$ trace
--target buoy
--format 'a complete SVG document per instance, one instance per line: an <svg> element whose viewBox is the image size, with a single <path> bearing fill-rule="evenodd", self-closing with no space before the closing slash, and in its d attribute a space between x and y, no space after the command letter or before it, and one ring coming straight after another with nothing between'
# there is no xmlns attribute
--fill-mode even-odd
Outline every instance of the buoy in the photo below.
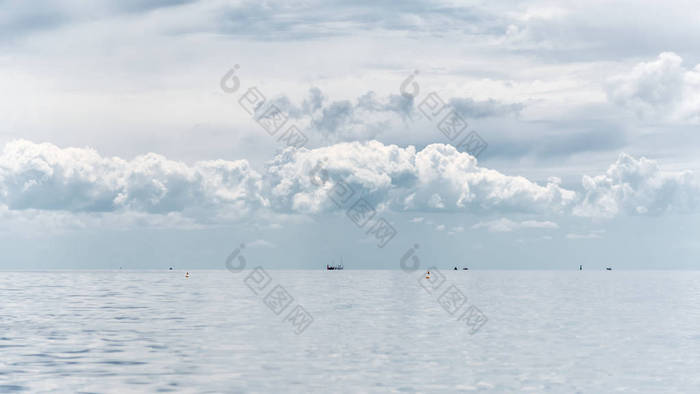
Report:
<svg viewBox="0 0 700 394"><path fill-rule="evenodd" d="M187 271L185 277L188 278L190 277L189 271L188 273Z"/></svg>

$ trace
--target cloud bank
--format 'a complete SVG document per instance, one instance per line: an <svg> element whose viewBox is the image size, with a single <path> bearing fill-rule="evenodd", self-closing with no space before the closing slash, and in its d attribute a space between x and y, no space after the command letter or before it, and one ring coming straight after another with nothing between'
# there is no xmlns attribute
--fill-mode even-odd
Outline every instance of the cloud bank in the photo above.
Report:
<svg viewBox="0 0 700 394"><path fill-rule="evenodd" d="M471 227L474 229L486 228L491 232L510 232L521 229L558 229L559 227L556 223L549 221L544 221L528 220L519 222L504 218L497 220L479 222Z"/></svg>
<svg viewBox="0 0 700 394"><path fill-rule="evenodd" d="M344 143L310 150L289 148L279 153L258 173L246 160L228 161L223 160L203 161L188 164L151 153L128 160L115 157L104 157L91 148L60 148L51 144L17 140L7 144L0 156L0 203L8 211L38 210L83 213L113 212L164 215L175 213L200 222L215 220L237 220L259 212L286 214L319 214L343 209L333 201L339 183L346 183L358 197L363 197L378 209L399 212L462 212L478 215L510 214L551 215L568 215L611 218L619 214L638 215L657 215L669 212L688 212L697 208L698 184L692 172L665 172L653 161L624 154L602 175L583 177L581 193L563 188L555 176L544 184L479 166L475 158L448 145L432 144L419 151L412 146L385 145L376 141ZM495 231L512 231L519 228L557 228L554 222L533 220L518 222L503 220L483 223L482 227Z"/></svg>
<svg viewBox="0 0 700 394"><path fill-rule="evenodd" d="M417 100L411 95L392 94L381 96L370 90L352 100L330 100L318 87L312 87L299 105L295 105L288 96L281 96L272 100L269 104L274 105L295 120L295 124L300 125L314 135L318 135L327 143L359 141L367 141L380 138L399 139L405 140L407 134L415 134L414 139L425 135L434 136L440 135L435 127L429 127L435 134L425 133L423 128L415 127L420 121L425 121L424 126L428 124L418 108L424 97L422 96ZM459 97L448 99L445 105L452 108L461 116L467 120L485 118L504 118L517 117L526 106L522 103L508 103L493 99L477 100L467 97ZM261 115L267 107L263 106L259 111Z"/></svg>
<svg viewBox="0 0 700 394"><path fill-rule="evenodd" d="M190 216L197 216L206 211L215 210L240 216L265 203L261 193L261 179L259 174L250 168L247 161L202 161L190 166L181 162L169 160L162 156L151 153L128 160L100 156L96 151L88 148L60 148L49 143L37 144L22 139L8 143L0 156L0 200L11 210L35 209L52 211L93 212L131 211L158 214L180 212Z"/></svg>
<svg viewBox="0 0 700 394"><path fill-rule="evenodd" d="M691 171L671 172L663 172L656 162L643 157L638 159L623 153L618 158L616 162L609 167L605 174L594 176L583 176L583 200L575 207L574 214L582 216L597 217L612 217L622 213L633 215L657 215L669 212L681 213L690 212L697 208L700 189L697 180Z"/></svg>
<svg viewBox="0 0 700 394"><path fill-rule="evenodd" d="M412 146L402 148L395 145L385 145L376 141L344 143L311 150L289 150L275 158L268 167L266 177L267 186L276 209L281 210L307 212L318 212L333 209L334 204L331 198L334 184L340 181L346 182L355 192L377 206L386 206L396 211L459 211L479 214L489 212L517 212L530 213L561 212L574 202L575 193L550 182L543 186L519 176L509 176L494 170L479 167L475 158L466 153L459 152L451 145L431 144L419 152ZM325 170L329 181L319 185L314 184L309 173L319 165Z"/></svg>
<svg viewBox="0 0 700 394"><path fill-rule="evenodd" d="M683 59L674 52L661 53L654 61L638 63L629 73L611 78L607 87L607 93L610 100L615 103L632 110L642 117L650 115L670 120L696 123L700 122L700 63L692 69L687 69L682 65Z"/></svg>

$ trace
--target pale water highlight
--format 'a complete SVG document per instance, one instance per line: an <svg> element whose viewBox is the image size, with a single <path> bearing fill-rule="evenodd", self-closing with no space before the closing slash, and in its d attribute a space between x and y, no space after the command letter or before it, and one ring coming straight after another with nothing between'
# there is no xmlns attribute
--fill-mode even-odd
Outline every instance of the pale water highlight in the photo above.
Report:
<svg viewBox="0 0 700 394"><path fill-rule="evenodd" d="M440 271L488 316L488 322L473 336L418 283L423 271L409 275L401 271L268 271L275 283L282 285L295 300L278 315L243 283L249 272L191 271L188 279L184 271L98 271L2 272L0 279L0 392L277 392L554 392L558 393L647 392L700 392L700 272L571 271ZM313 322L299 335L284 315L299 303L313 316Z"/></svg>

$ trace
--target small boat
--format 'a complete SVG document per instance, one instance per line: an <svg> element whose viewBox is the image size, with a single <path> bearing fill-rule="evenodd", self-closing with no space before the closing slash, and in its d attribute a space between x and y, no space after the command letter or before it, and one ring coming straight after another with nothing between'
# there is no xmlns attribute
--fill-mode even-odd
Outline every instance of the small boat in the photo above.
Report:
<svg viewBox="0 0 700 394"><path fill-rule="evenodd" d="M333 265L328 265L327 263L326 270L343 270L344 268L343 264L342 263L342 256L341 259L341 263L337 265L336 266L333 262Z"/></svg>
<svg viewBox="0 0 700 394"><path fill-rule="evenodd" d="M461 270L470 270L466 267L465 267Z"/></svg>
<svg viewBox="0 0 700 394"><path fill-rule="evenodd" d="M608 271L611 271L613 269L610 267L606 267L607 272Z"/></svg>
<svg viewBox="0 0 700 394"><path fill-rule="evenodd" d="M189 278L190 276L189 272L187 272L186 271L185 278Z"/></svg>

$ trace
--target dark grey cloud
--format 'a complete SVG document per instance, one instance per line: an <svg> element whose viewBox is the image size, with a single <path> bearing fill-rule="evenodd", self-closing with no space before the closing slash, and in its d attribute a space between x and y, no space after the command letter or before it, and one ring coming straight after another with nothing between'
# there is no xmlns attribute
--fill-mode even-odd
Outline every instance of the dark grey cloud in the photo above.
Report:
<svg viewBox="0 0 700 394"><path fill-rule="evenodd" d="M316 1L300 3L274 2L245 2L225 5L221 9L220 18L216 26L217 31L224 34L249 37L254 39L269 40L307 39L311 38L353 34L360 30L369 30L378 29L404 31L414 34L441 34L452 31L479 34L494 33L502 31L498 26L502 23L499 16L483 8L438 4L420 0L402 2L386 1L362 1L358 2L340 1Z"/></svg>
<svg viewBox="0 0 700 394"><path fill-rule="evenodd" d="M510 122L500 125L495 129L482 129L489 139L489 149L485 151L481 159L486 160L493 158L515 159L526 156L530 156L542 160L567 158L575 154L618 151L628 145L630 141L628 134L624 128L614 122L581 118L574 115L570 119L554 122L535 121L514 123Z"/></svg>
<svg viewBox="0 0 700 394"><path fill-rule="evenodd" d="M111 18L125 14L138 14L158 9L182 5L199 1L197 0L131 0L117 1L99 0L91 1L87 4L80 1L71 1L47 0L36 2L30 2L19 0L2 0L0 4L0 42L24 37L33 33L47 31L76 23L91 22L101 19Z"/></svg>
<svg viewBox="0 0 700 394"><path fill-rule="evenodd" d="M70 21L71 18L60 10L41 7L31 7L28 2L18 3L10 0L0 2L0 41L10 40L34 32L48 30L59 26Z"/></svg>
<svg viewBox="0 0 700 394"><path fill-rule="evenodd" d="M116 2L104 1L91 1L88 7L79 2L51 0L37 4L13 0L1 1L3 31L17 36L73 23L117 16L127 13L136 15L158 9L194 3L200 3L192 11L195 23L177 28L177 33L197 33L208 32L259 40L293 40L353 34L360 30L387 30L404 31L411 34L441 34L452 31L474 34L498 34L503 31L501 17L485 8L439 4L418 0L401 2L385 1L368 2L328 1L295 2L271 1L212 2L193 0L128 0Z"/></svg>
<svg viewBox="0 0 700 394"><path fill-rule="evenodd" d="M477 101L470 98L454 98L449 101L449 104L463 116L469 118L501 117L504 116L518 115L526 106L522 103L512 103L506 104L496 100L490 99L482 101Z"/></svg>
<svg viewBox="0 0 700 394"><path fill-rule="evenodd" d="M655 1L640 0L636 1L601 2L584 2L563 4L539 2L530 3L530 12L522 12L522 17L511 19L507 36L511 51L534 55L546 60L565 63L587 61L615 60L653 56L661 52L670 50L689 55L696 54L700 48L700 28L694 10L698 6L691 2L679 1L667 3Z"/></svg>
<svg viewBox="0 0 700 394"><path fill-rule="evenodd" d="M118 10L128 12L143 12L163 8L183 5L200 1L198 0L124 0L116 2L109 2L111 6Z"/></svg>
<svg viewBox="0 0 700 394"><path fill-rule="evenodd" d="M522 120L519 115L527 106L523 103L507 103L492 99L481 100L465 97L448 99L448 104L458 112L469 124L469 130L476 129L489 142L489 147L479 159L500 158L515 159L526 156L536 157L542 160L566 157L587 152L606 152L618 150L629 144L629 135L621 121L615 119L616 112L601 105L590 106L561 115L560 120ZM422 148L434 142L447 142L434 124L425 121L412 96L402 95L380 96L371 91L351 100L330 100L319 88L312 88L298 107L286 96L281 96L270 101L305 128L309 135L320 137L327 143L376 140L403 145L410 143ZM267 108L261 107L260 114Z"/></svg>
<svg viewBox="0 0 700 394"><path fill-rule="evenodd" d="M378 139L399 144L405 143L405 139L401 141L391 140L397 132L405 137L408 130L424 133L427 139L421 139L427 144L434 141L440 135L436 130L426 131L418 128L423 115L418 111L417 104L412 96L392 94L387 96L380 96L371 90L353 100L330 100L319 88L311 88L299 107L286 96L281 96L273 99L266 105L274 105L294 119L302 122L310 133L318 135L332 142ZM518 115L525 106L523 103L504 103L493 99L481 101L468 98L454 98L447 103L466 119L495 118L511 118ZM259 115L264 112L267 106L259 108Z"/></svg>
<svg viewBox="0 0 700 394"><path fill-rule="evenodd" d="M431 36L456 38L463 37L469 41L455 41L454 46L484 47L493 52L533 55L558 62L627 58L653 55L665 51L674 51L684 56L697 56L690 61L700 61L696 54L700 48L700 26L694 18L694 4L680 2L675 6L666 7L652 1L604 3L554 4L544 2L494 1L482 4L461 5L420 0L404 1L311 1L307 2L257 1L222 2L187 0L129 0L117 2L91 1L88 6L78 1L45 1L40 4L15 0L0 1L0 29L5 39L69 24L129 14L137 16L154 10L198 3L185 11L192 16L185 24L168 24L164 32L181 34L212 33L255 40L305 40L336 36L348 36L363 32L381 30L403 32L409 37ZM164 20L181 21L181 14L165 14L158 16ZM675 21L660 28L654 28L660 19Z"/></svg>

